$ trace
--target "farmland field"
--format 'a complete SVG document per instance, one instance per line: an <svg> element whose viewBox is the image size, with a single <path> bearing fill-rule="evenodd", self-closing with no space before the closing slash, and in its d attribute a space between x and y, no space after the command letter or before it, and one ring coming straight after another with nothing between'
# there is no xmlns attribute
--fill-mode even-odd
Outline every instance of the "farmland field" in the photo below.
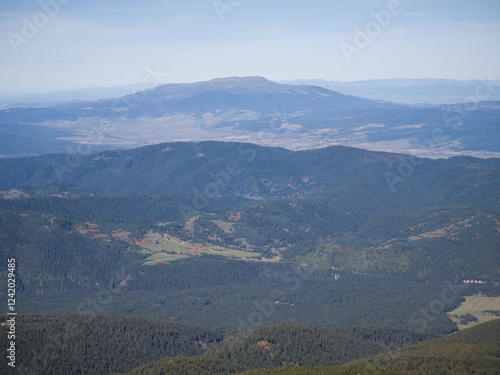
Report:
<svg viewBox="0 0 500 375"><path fill-rule="evenodd" d="M500 297L472 296L466 296L464 302L456 309L448 313L448 314L453 321L457 323L459 330L465 329L481 323L500 318L500 317L485 311L500 311ZM460 319L455 317L455 315L461 316L462 315L471 314L478 319L476 323L460 324Z"/></svg>
<svg viewBox="0 0 500 375"><path fill-rule="evenodd" d="M159 262L166 262L189 257L193 255L206 254L219 255L233 259L250 260L259 260L261 253L238 250L217 246L213 246L207 247L200 244L195 244L188 241L183 241L175 237L167 236L152 232L148 232L142 241L137 241L138 245L142 247L142 252L150 256L145 260L145 264L149 265L153 265ZM272 261L277 259L267 261Z"/></svg>

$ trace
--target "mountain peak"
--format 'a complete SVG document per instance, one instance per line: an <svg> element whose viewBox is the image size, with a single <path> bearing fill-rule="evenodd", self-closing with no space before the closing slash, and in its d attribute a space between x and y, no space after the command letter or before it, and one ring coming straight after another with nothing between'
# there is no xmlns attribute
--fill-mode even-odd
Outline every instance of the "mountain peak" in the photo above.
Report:
<svg viewBox="0 0 500 375"><path fill-rule="evenodd" d="M264 77L258 76L251 76L241 77L233 76L231 77L217 78L209 81L199 82L190 85L196 85L212 90L244 90L269 89L278 89L283 85L270 81Z"/></svg>
<svg viewBox="0 0 500 375"><path fill-rule="evenodd" d="M219 95L223 94L234 95L244 95L248 94L255 95L273 95L286 94L308 96L342 96L342 94L318 87L303 85L294 85L277 83L260 76L248 76L244 77L232 76L231 77L217 78L210 80L184 84L168 84L156 87L148 91L150 97L161 97L165 99L175 99L186 98L210 92Z"/></svg>
<svg viewBox="0 0 500 375"><path fill-rule="evenodd" d="M276 84L263 77L259 76L244 76L246 77L230 76L232 77L216 78L206 82L219 85L233 85L254 86L256 87L266 85L264 86L272 85L276 85Z"/></svg>
<svg viewBox="0 0 500 375"><path fill-rule="evenodd" d="M208 92L225 92L229 94L234 94L238 95L252 93L274 93L283 92L305 93L304 86L285 85L270 81L264 77L256 76L241 77L233 76L231 77L218 78L208 81L204 81L182 84L167 84L148 90L149 95L172 99L177 98L185 98L190 97Z"/></svg>

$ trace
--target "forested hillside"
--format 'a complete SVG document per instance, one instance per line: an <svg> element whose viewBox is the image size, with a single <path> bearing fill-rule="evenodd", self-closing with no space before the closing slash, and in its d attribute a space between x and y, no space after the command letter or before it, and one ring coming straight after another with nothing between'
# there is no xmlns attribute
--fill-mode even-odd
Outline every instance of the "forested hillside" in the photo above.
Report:
<svg viewBox="0 0 500 375"><path fill-rule="evenodd" d="M418 159L406 156L341 147L295 152L282 149L235 143L202 142L165 144L124 151L114 151L72 159L66 155L48 155L37 158L0 160L0 186L3 196L19 198L0 200L0 209L6 212L40 213L67 220L66 231L75 231L84 224L94 226L90 230L112 242L119 237L112 234L126 231L128 244L154 242L160 246L147 248L150 262L173 260L190 256L189 247L199 252L234 256L238 258L294 259L298 263L314 264L346 271L376 274L419 275L426 277L497 279L498 271L490 264L500 264L500 256L495 246L500 240L498 209L499 205L500 165L498 159L453 158L446 160Z"/></svg>
<svg viewBox="0 0 500 375"><path fill-rule="evenodd" d="M407 371L411 374L419 375L434 374L454 374L458 375L477 374L493 375L498 374L500 367L500 320L494 320L442 338L434 339L419 343L397 351L365 359L354 361L354 365L394 369L402 371Z"/></svg>
<svg viewBox="0 0 500 375"><path fill-rule="evenodd" d="M192 374L197 373L228 374L235 374L249 369L268 368L290 368L307 366L338 365L345 363L352 357L358 358L366 355L371 352L385 352L391 347L398 347L402 345L408 345L413 341L420 341L424 337L417 335L412 335L407 332L387 329L376 329L364 327L350 327L334 329L326 329L313 326L297 324L282 324L258 329L231 337L212 347L203 356L186 358L179 357L163 359L132 370L129 374Z"/></svg>
<svg viewBox="0 0 500 375"><path fill-rule="evenodd" d="M216 353L219 347L230 344L231 340L226 340L201 357L164 359L135 369L128 375L179 374L232 374L239 373L238 369L244 367L251 368L253 361L268 369L251 370L243 373L247 375L344 375L358 374L373 375L378 374L395 375L399 374L420 375L434 374L453 375L480 374L491 375L498 374L499 362L499 345L500 321L493 321L444 338L424 341L404 348L347 363L342 366L325 367L311 365L330 362L339 363L334 357L340 353L352 353L352 348L358 348L353 341L347 346L338 345L330 348L329 342L345 340L346 336L330 330L332 336L328 336L327 331L318 332L316 328L301 326L283 326L271 327L246 334L245 339L232 344L233 356L227 356L226 352ZM368 340L365 344L365 348L370 341L369 337L376 332L365 329L360 330L363 335L356 335L354 328L350 333ZM384 340L393 340L394 336L387 335ZM308 341L308 337L312 338L317 336L317 340ZM213 359L211 353L215 352L217 359ZM304 334L307 330L314 335ZM344 329L342 333L346 334L348 330ZM350 350L344 351L346 347Z"/></svg>
<svg viewBox="0 0 500 375"><path fill-rule="evenodd" d="M439 338L458 329L447 313L457 308L467 295L500 296L500 270L499 159L458 158L434 160L341 147L296 152L247 144L204 142L200 143L176 143L85 156L69 166L70 156L56 155L0 161L0 263L16 258L16 309L20 312L19 337L23 365L36 363L53 372L68 373L84 368L96 374L105 372L166 373L234 373L267 367L336 365L431 338ZM69 344L45 363L31 351L53 333L77 326L84 338L68 336ZM467 345L466 357L476 358L477 350ZM7 285L7 269L0 269L0 279ZM65 315L57 319L26 314ZM102 351L102 357L89 359L95 351ZM411 173L401 173L411 163ZM134 339L139 346L125 345ZM347 369L324 369L330 371L351 371ZM178 323L196 324L200 329Z"/></svg>
<svg viewBox="0 0 500 375"><path fill-rule="evenodd" d="M351 327L330 329L300 324L283 324L256 329L250 332L224 338L227 334L193 326L175 323L167 323L150 319L109 315L73 315L56 317L33 315L18 315L17 345L22 364L18 369L27 374L97 374L132 371L132 373L159 373L160 369L169 374L175 369L194 374L197 366L208 368L215 373L235 373L250 369L286 366L325 365L341 364L357 358L378 353L424 340L427 336L401 330L361 327ZM0 328L0 333L7 335L8 327L5 317ZM6 359L2 358L1 368L7 368Z"/></svg>
<svg viewBox="0 0 500 375"><path fill-rule="evenodd" d="M113 151L85 156L75 155L46 155L41 157L0 160L0 190L20 189L29 194L54 193L116 195L167 195L189 193L193 212L203 208L215 196L238 196L256 199L285 198L307 199L351 214L372 215L388 209L464 204L499 208L497 187L500 179L498 159L479 159L468 157L435 160L335 146L321 149L292 152L288 150L247 144L215 142L162 144L124 151Z"/></svg>
<svg viewBox="0 0 500 375"><path fill-rule="evenodd" d="M197 326L167 323L145 318L95 315L77 315L56 317L35 315L17 315L17 354L20 359L18 368L10 372L1 372L12 374L16 373L44 375L49 374L100 374L116 372L124 372L141 365L165 357L180 355L191 356L202 354L207 348L222 340L222 334ZM3 337L7 337L8 325L3 317L0 332ZM0 366L4 370L8 368L6 356L2 356Z"/></svg>

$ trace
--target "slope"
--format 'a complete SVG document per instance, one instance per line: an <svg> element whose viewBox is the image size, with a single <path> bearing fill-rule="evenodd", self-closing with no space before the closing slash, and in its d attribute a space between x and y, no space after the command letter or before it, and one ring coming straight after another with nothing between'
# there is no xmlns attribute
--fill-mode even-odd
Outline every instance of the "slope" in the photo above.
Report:
<svg viewBox="0 0 500 375"><path fill-rule="evenodd" d="M148 364L133 370L127 374L157 374L166 373L170 374L183 373L187 374L204 373L208 370L213 374L234 374L248 369L290 367L310 365L338 365L369 352L383 352L388 347L388 343L398 346L416 340L422 340L422 336L412 334L402 331L355 327L332 329L328 329L298 324L280 324L275 326L264 327L231 337L212 347L204 354L197 358L168 358Z"/></svg>
<svg viewBox="0 0 500 375"><path fill-rule="evenodd" d="M162 144L124 151L113 151L86 156L48 155L42 157L0 160L0 190L29 189L40 192L54 185L65 186L68 194L75 188L92 190L102 195L124 195L139 194L154 195L187 193L192 195L192 210L204 208L211 199L217 196L238 196L256 199L285 198L305 199L336 207L340 210L362 215L371 215L391 208L463 204L499 207L497 189L500 179L500 159L478 159L467 157L459 157L446 160L417 159L403 155L374 152L338 146L315 150L293 152L279 148L264 147L248 144L216 142Z"/></svg>
<svg viewBox="0 0 500 375"><path fill-rule="evenodd" d="M51 374L99 374L128 371L137 366L168 356L185 355L189 356L202 354L209 347L222 339L222 334L200 327L161 322L145 318L96 315L74 315L53 317L33 315L17 315L16 343L17 367L10 372L1 372L7 374L21 373L42 375ZM7 337L9 325L3 317L0 329L2 336ZM4 370L8 369L6 356L1 356L0 365ZM7 349L7 340L3 341L2 348Z"/></svg>
<svg viewBox="0 0 500 375"><path fill-rule="evenodd" d="M500 367L500 320L494 320L443 338L434 339L423 342L392 352L360 360L354 361L353 365L358 365L407 371L416 375L431 374L446 374L463 375L472 373L490 375L497 374Z"/></svg>

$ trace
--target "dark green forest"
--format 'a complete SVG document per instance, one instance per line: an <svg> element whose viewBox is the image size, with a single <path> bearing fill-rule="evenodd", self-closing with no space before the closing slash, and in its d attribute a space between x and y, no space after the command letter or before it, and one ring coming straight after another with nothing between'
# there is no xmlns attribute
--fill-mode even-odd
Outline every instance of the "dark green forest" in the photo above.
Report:
<svg viewBox="0 0 500 375"><path fill-rule="evenodd" d="M495 363L495 342L471 342L448 316L469 295L500 296L500 196L500 160L465 157L434 160L341 147L292 152L284 149L234 143L194 142L165 144L84 156L53 155L0 161L0 263L6 265L8 259L16 258L16 308L19 313L18 364L38 368L41 374L103 374L107 373L160 374L233 374L273 367L277 373L372 374L374 365L388 369L379 373L465 373L475 368L489 374ZM395 360L380 365L377 355L416 343ZM367 357L369 362L354 362L358 370L338 366ZM0 279L7 286L7 267L0 268ZM432 346L447 348L434 360ZM468 330L487 326L498 335L498 327L490 322ZM3 306L7 306L6 290L1 290ZM39 353L40 347L50 350L49 357ZM463 280L481 280L468 286Z"/></svg>
<svg viewBox="0 0 500 375"><path fill-rule="evenodd" d="M429 340L389 353L354 361L355 365L402 370L408 371L412 374L418 375L431 374L451 374L464 375L472 373L490 375L498 374L500 367L500 320L495 320L453 334L446 337Z"/></svg>
<svg viewBox="0 0 500 375"><path fill-rule="evenodd" d="M209 366L221 373L235 373L251 369L287 366L324 365L338 365L354 359L375 354L421 341L430 337L402 330L362 327L325 328L301 324L283 324L264 327L231 336L221 331L208 330L201 327L176 323L168 323L145 318L108 315L76 315L51 317L36 315L18 315L17 320L19 327L17 334L17 345L20 349L17 354L21 358L30 358L29 362L24 360L19 368L23 373L50 374L66 374L75 373L98 374L130 371L139 366L144 366L149 372L164 366L186 368L193 366ZM2 324L0 334L5 335L8 329L6 325ZM6 359L2 357L2 367L6 368Z"/></svg>
<svg viewBox="0 0 500 375"><path fill-rule="evenodd" d="M319 348L309 346L306 337L293 334L299 330L304 330L304 326L286 326L270 327L257 335L251 333L245 337L249 340L233 346L249 344L249 348L245 350L243 358L236 356L223 361L210 358L205 355L200 357L164 359L138 368L128 373L129 375L170 374L233 374L239 372L230 361L234 360L239 363L247 363L248 358L267 358L268 362L277 362L272 354L275 349L279 358L281 349L287 348L290 355L287 359L293 356L291 349L295 341L302 348L303 358L307 358L310 362L302 366L292 361L271 368L246 371L241 374L250 375L341 375L361 374L365 375L384 374L391 375L404 374L411 375L444 374L480 374L491 375L498 374L500 347L500 321L496 320L443 338L429 340L374 356L360 359L337 366L312 366L311 352ZM280 332L286 332L280 344L274 345L267 341L254 342L261 338L272 338L271 332L276 329ZM328 352L327 356L319 361L327 362L331 359L330 355L342 352L342 347L337 346L334 350L328 350L328 345L324 345L314 356L319 359L322 353ZM323 335L319 335L317 343L325 344ZM210 350L216 350L217 345ZM369 332L365 329L364 334ZM354 347L351 343L350 348Z"/></svg>
<svg viewBox="0 0 500 375"><path fill-rule="evenodd" d="M81 315L52 317L37 315L17 315L17 355L20 359L18 369L9 373L13 374L17 371L28 374L99 374L128 371L137 366L166 357L183 355L188 356L200 355L209 347L221 341L223 337L221 333L209 330L202 327L163 322L145 318L97 315ZM8 368L6 358L2 355L0 367L4 369ZM7 328L2 324L0 331L2 337L7 337Z"/></svg>
<svg viewBox="0 0 500 375"><path fill-rule="evenodd" d="M442 338L430 339L426 336L389 328L351 327L329 328L300 324L281 324L263 327L231 336L197 326L162 322L145 318L116 316L88 315L50 317L37 315L18 315L19 328L17 333L18 357L30 359L24 360L17 370L2 373L51 374L182 374L186 375L205 374L374 374L496 374L498 370L500 349L499 320L493 321ZM3 318L0 333L5 336L8 329ZM6 369L6 359L2 357L2 368Z"/></svg>

